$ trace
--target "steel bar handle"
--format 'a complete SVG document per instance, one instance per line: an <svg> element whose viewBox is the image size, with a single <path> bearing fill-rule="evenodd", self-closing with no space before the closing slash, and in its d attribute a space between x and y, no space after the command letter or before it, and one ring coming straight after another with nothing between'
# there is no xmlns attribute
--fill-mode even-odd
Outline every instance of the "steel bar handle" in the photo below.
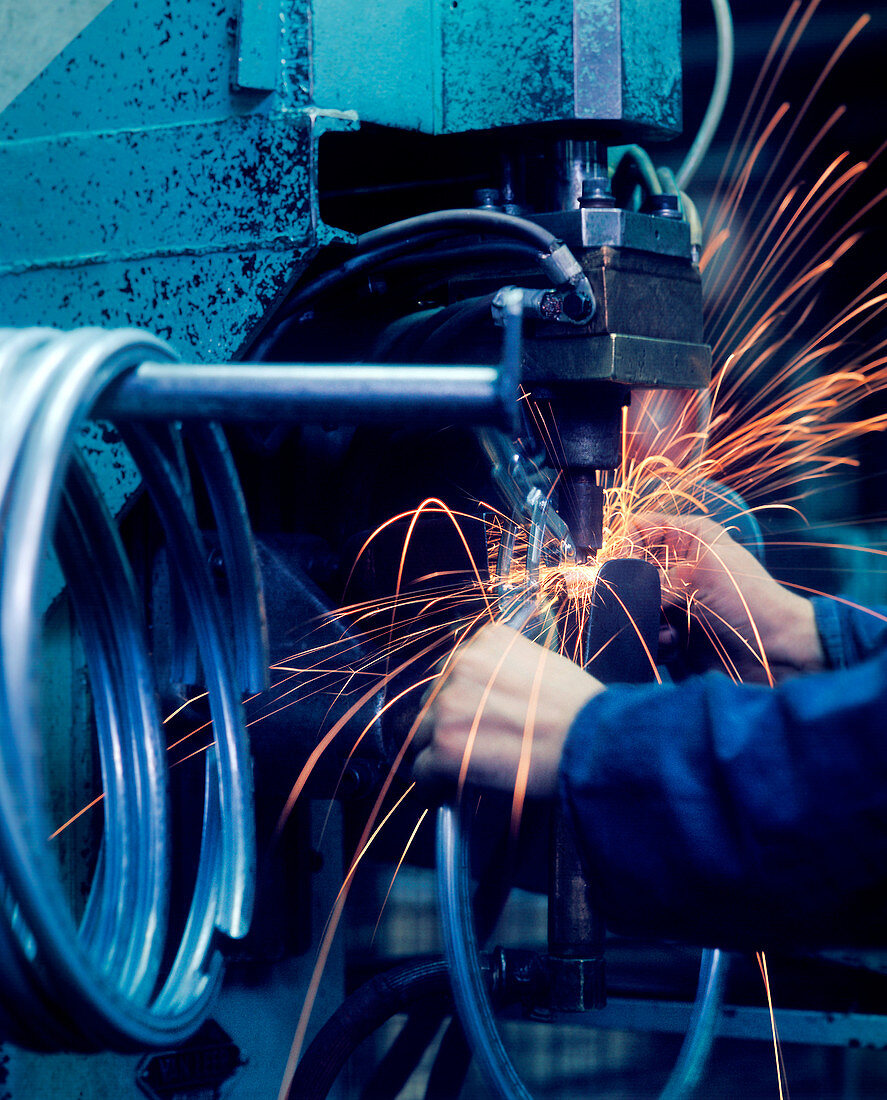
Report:
<svg viewBox="0 0 887 1100"><path fill-rule="evenodd" d="M113 382L102 395L93 412L94 417L123 421L199 419L250 422L308 422L322 420L350 423L396 423L404 420L493 425L515 431L521 348L522 307L520 294L510 295L503 314L502 356L499 365L284 364L262 363L192 364L147 361Z"/></svg>

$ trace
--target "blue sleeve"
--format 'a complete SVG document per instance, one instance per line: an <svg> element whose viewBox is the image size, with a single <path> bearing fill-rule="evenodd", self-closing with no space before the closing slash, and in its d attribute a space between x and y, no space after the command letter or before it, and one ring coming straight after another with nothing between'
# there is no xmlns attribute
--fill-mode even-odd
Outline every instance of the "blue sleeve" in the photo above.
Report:
<svg viewBox="0 0 887 1100"><path fill-rule="evenodd" d="M868 610L838 600L826 598L815 598L811 600L813 606L818 630L829 668L839 668L852 667L881 650L887 649L887 609L881 608Z"/></svg>
<svg viewBox="0 0 887 1100"><path fill-rule="evenodd" d="M717 672L676 685L617 686L596 697L581 711L568 735L561 766L562 795L571 810L595 900L615 930L731 947L884 943L887 938L887 659L885 622L833 604L838 616L817 607L819 629L836 633L822 639L832 671L798 677L775 688L736 684Z"/></svg>

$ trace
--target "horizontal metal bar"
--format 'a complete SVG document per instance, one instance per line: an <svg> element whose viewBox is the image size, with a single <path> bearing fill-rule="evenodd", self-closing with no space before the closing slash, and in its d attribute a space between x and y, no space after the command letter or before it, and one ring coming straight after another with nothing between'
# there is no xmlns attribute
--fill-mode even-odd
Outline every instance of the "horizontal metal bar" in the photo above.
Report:
<svg viewBox="0 0 887 1100"><path fill-rule="evenodd" d="M887 1048L887 1015L844 1013L776 1008L773 1015L780 1040L785 1043L830 1046L861 1046L873 1048ZM692 1005L681 1002L609 998L605 1008L559 1018L587 1026L618 1030L685 1033L689 1023ZM719 1014L716 1033L719 1037L772 1041L772 1026L769 1010L762 1007L723 1005Z"/></svg>
<svg viewBox="0 0 887 1100"><path fill-rule="evenodd" d="M311 364L207 364L145 363L109 387L93 413L94 418L117 420L176 420L193 418L248 422L308 422L359 423L435 422L510 425L515 412L516 386L502 368L482 366Z"/></svg>

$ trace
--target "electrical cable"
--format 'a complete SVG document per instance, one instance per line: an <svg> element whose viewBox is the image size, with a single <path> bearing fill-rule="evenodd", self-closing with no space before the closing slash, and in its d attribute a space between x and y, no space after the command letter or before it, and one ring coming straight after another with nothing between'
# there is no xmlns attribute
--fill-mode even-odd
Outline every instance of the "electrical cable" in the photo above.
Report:
<svg viewBox="0 0 887 1100"><path fill-rule="evenodd" d="M298 317L315 299L332 290L345 281L434 242L466 234L488 235L500 241L516 243L526 248L528 254L562 292L569 292L575 299L568 315L579 324L593 316L595 305L594 296L584 272L567 246L550 232L528 219L498 212L471 208L436 211L389 224L358 237L356 244L357 254L332 271L326 273L292 295L286 304L286 317L256 346L255 357L261 360L298 322Z"/></svg>
<svg viewBox="0 0 887 1100"><path fill-rule="evenodd" d="M474 208L453 208L419 215L386 225L358 237L357 247L362 252L401 242L409 242L417 236L435 232L458 233L485 233L521 241L534 248L544 255L554 255L563 245L551 232L528 219L509 214Z"/></svg>
<svg viewBox="0 0 887 1100"><path fill-rule="evenodd" d="M711 0L717 35L717 58L715 78L708 106L699 129L683 162L676 173L676 181L680 190L686 190L710 146L722 118L731 83L734 57L734 46L733 23L729 0Z"/></svg>
<svg viewBox="0 0 887 1100"><path fill-rule="evenodd" d="M359 238L358 246L361 250L411 240L414 234L448 229L460 232L487 233L524 242L536 250L539 265L560 292L569 291L576 300L565 312L577 323L584 323L593 315L595 307L594 296L585 273L568 247L550 232L531 220L513 215L473 208L457 208L448 210L440 210L410 218L373 230Z"/></svg>
<svg viewBox="0 0 887 1100"><path fill-rule="evenodd" d="M638 143L621 146L612 146L608 151L608 157L612 158L613 164L612 176L618 174L627 162L633 163L648 194L652 195L661 193L662 187L656 168L649 154Z"/></svg>

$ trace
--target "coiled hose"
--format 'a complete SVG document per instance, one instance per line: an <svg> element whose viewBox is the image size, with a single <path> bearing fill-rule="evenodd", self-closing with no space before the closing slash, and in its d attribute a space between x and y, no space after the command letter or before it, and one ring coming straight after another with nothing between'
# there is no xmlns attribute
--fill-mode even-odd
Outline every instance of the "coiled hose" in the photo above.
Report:
<svg viewBox="0 0 887 1100"><path fill-rule="evenodd" d="M129 1049L180 1042L200 1025L223 970L216 935L243 936L253 904L254 849L251 768L240 703L241 692L259 686L267 666L254 552L239 486L220 430L210 424L189 430L195 465L208 486L232 594L224 611L210 575L181 456L182 429L118 424L164 527L170 564L184 600L209 698L215 743L207 750L202 839L194 888L179 946L168 944L172 850L165 745L141 602L120 536L76 443L79 429L110 384L145 360L168 361L174 356L164 343L136 330L0 330L0 407L5 415L0 440L0 778L0 946L4 959L0 989L0 1028L18 1043L44 1049ZM103 789L104 836L83 916L75 922L47 837L51 834L41 762L43 752L37 688L40 647L39 595L48 551L53 543L64 574L83 645L91 685ZM235 661L229 654L233 626Z"/></svg>

